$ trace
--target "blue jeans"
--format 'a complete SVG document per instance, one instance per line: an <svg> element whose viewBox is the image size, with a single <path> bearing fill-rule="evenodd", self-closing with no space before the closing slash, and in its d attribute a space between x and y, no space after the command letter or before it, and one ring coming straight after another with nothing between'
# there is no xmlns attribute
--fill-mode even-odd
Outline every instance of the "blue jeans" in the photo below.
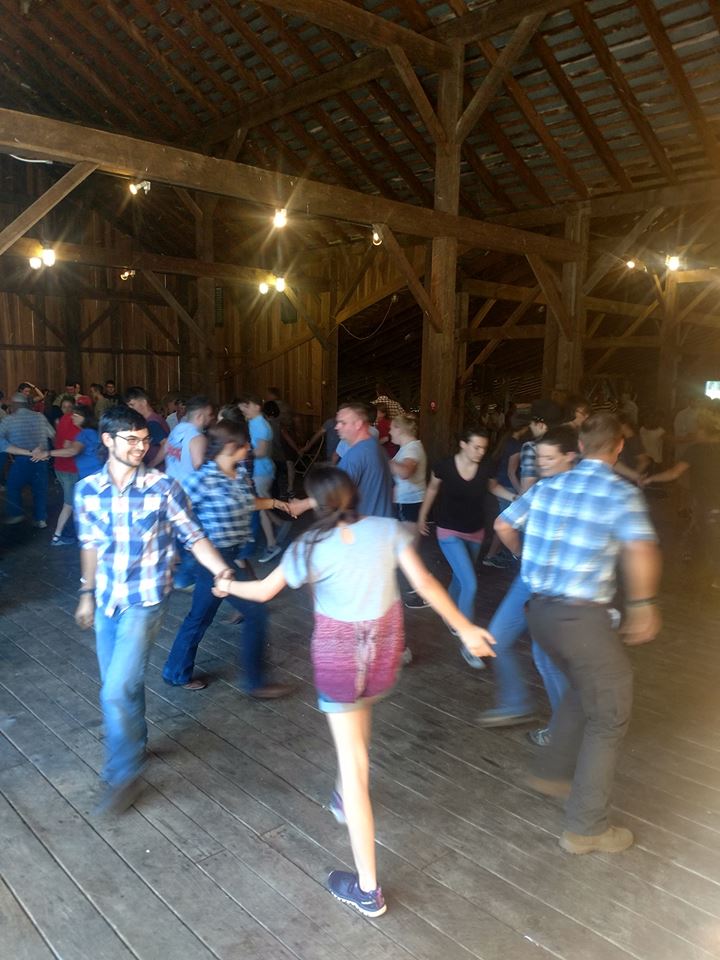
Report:
<svg viewBox="0 0 720 960"><path fill-rule="evenodd" d="M533 707L528 678L521 656L517 653L517 642L527 630L525 606L530 597L530 589L518 575L512 583L488 625L488 629L495 639L493 669L496 686L496 707L511 713L530 713Z"/></svg>
<svg viewBox="0 0 720 960"><path fill-rule="evenodd" d="M517 642L528 629L525 607L531 595L530 587L517 575L495 613L487 628L495 639L493 669L496 685L496 704L499 709L512 713L532 712L533 706L528 677L523 658L517 653ZM567 682L560 668L556 666L549 655L533 641L532 648L534 662L544 683L553 711L557 709L567 687Z"/></svg>
<svg viewBox="0 0 720 960"><path fill-rule="evenodd" d="M450 596L460 610L469 620L474 621L475 614L474 603L477 590L477 578L475 566L480 550L481 544L469 541L454 536L437 540L441 550L452 570L452 579L448 589Z"/></svg>
<svg viewBox="0 0 720 960"><path fill-rule="evenodd" d="M147 727L145 719L145 672L151 646L159 630L166 605L165 601L152 606L132 605L110 617L98 608L95 615L96 648L101 680L100 701L105 725L106 757L103 778L111 787L118 787L139 774L144 761L147 738Z"/></svg>
<svg viewBox="0 0 720 960"><path fill-rule="evenodd" d="M194 557L191 551L187 550L182 543L176 541L177 548L180 559L173 573L173 585L178 589L184 588L194 584L196 577L196 569L197 565Z"/></svg>
<svg viewBox="0 0 720 960"><path fill-rule="evenodd" d="M191 680L198 647L206 631L212 623L219 606L223 601L212 594L213 576L203 565L196 564L196 585L192 597L192 605L176 636L163 669L163 680L173 685L183 685ZM228 596L227 601L244 616L240 649L240 662L245 676L244 687L249 693L265 684L265 664L264 660L267 613L263 604ZM219 550L228 565L232 566L236 552L235 548ZM247 579L242 570L237 570L238 579Z"/></svg>
<svg viewBox="0 0 720 960"><path fill-rule="evenodd" d="M48 464L44 461L33 463L29 456L15 456L7 478L7 496L6 511L8 517L22 516L23 512L22 503L22 491L25 486L31 486L33 506L33 521L47 521L48 475Z"/></svg>

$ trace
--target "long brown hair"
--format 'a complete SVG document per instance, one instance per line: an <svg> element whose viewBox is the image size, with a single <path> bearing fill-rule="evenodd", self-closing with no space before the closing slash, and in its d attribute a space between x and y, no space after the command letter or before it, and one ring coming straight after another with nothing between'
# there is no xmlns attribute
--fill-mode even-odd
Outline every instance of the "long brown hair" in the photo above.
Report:
<svg viewBox="0 0 720 960"><path fill-rule="evenodd" d="M357 509L359 497L357 488L348 475L342 470L328 464L321 464L309 469L304 482L306 493L316 502L315 513L316 518L302 539L305 547L305 565L309 576L312 553L316 545L329 537L333 530L341 523L353 524L360 518ZM295 542L293 549L299 549L300 540Z"/></svg>

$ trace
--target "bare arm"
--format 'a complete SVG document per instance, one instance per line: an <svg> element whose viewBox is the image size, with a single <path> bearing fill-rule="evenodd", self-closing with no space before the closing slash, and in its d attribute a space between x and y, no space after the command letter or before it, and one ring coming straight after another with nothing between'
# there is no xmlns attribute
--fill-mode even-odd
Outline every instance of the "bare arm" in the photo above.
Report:
<svg viewBox="0 0 720 960"><path fill-rule="evenodd" d="M148 465L149 468L154 468L165 459L167 442L167 438L164 438L160 444L157 452L155 456L152 460Z"/></svg>
<svg viewBox="0 0 720 960"><path fill-rule="evenodd" d="M259 440L254 448L255 459L265 458L269 456L269 442L265 440Z"/></svg>
<svg viewBox="0 0 720 960"><path fill-rule="evenodd" d="M207 537L203 538L194 542L190 547L194 557L216 577L221 573L233 572L227 565L222 556Z"/></svg>
<svg viewBox="0 0 720 960"><path fill-rule="evenodd" d="M689 468L689 464L685 461L680 460L671 467L666 470L648 477L644 479L643 485L647 485L653 483L661 483L670 482L676 480L686 472Z"/></svg>
<svg viewBox="0 0 720 960"><path fill-rule="evenodd" d="M276 596L287 584L282 568L278 567L263 580L247 581L239 581L219 578L215 587L216 595L231 595L243 599L259 602L267 602Z"/></svg>
<svg viewBox="0 0 720 960"><path fill-rule="evenodd" d="M428 571L412 546L407 546L399 556L400 567L418 594L429 603L432 607L452 628L458 632L463 643L475 656L495 656L491 646L495 641L487 630L475 625L464 616L450 598L446 590Z"/></svg>
<svg viewBox="0 0 720 960"><path fill-rule="evenodd" d="M632 469L619 461L614 464L613 468L614 472L633 483L639 483L641 479L639 471Z"/></svg>
<svg viewBox="0 0 720 960"><path fill-rule="evenodd" d="M419 531L423 536L428 534L427 518L439 492L442 481L432 473L430 481L427 487L424 499L419 512L418 521L418 527Z"/></svg>
<svg viewBox="0 0 720 960"><path fill-rule="evenodd" d="M18 446L13 444L8 444L3 451L12 454L20 456L33 456L34 451L29 450Z"/></svg>
<svg viewBox="0 0 720 960"><path fill-rule="evenodd" d="M521 538L519 532L510 524L499 516L494 523L494 530L500 540L511 552L515 556L519 556L521 552L522 546Z"/></svg>
<svg viewBox="0 0 720 960"><path fill-rule="evenodd" d="M81 593L75 613L75 620L80 629L86 629L93 625L95 611L95 603L94 592L96 579L97 559L97 550L93 548L83 548L80 553L81 571Z"/></svg>
<svg viewBox="0 0 720 960"><path fill-rule="evenodd" d="M61 449L51 450L49 452L49 456L63 458L67 458L75 456L80 453L81 453L84 448L84 444L78 441L71 441L68 446Z"/></svg>
<svg viewBox="0 0 720 960"><path fill-rule="evenodd" d="M197 470L203 464L207 447L207 439L205 435L201 434L191 439L189 447L193 469Z"/></svg>
<svg viewBox="0 0 720 960"><path fill-rule="evenodd" d="M488 487L491 493L498 497L513 502L517 497L517 493L513 488L512 490L500 484L494 479L490 479L488 483Z"/></svg>
<svg viewBox="0 0 720 960"><path fill-rule="evenodd" d="M528 490L538 482L538 477L523 477L521 480L521 493L524 493Z"/></svg>
<svg viewBox="0 0 720 960"><path fill-rule="evenodd" d="M515 493L520 493L521 489L520 482L517 473L520 462L520 452L511 455L508 462L508 476Z"/></svg>
<svg viewBox="0 0 720 960"><path fill-rule="evenodd" d="M409 458L399 462L393 460L389 461L389 466L392 473L400 478L405 479L412 476L418 464L417 460Z"/></svg>
<svg viewBox="0 0 720 960"><path fill-rule="evenodd" d="M622 566L626 592L626 616L621 630L626 643L635 645L651 641L657 634L661 625L661 619L655 601L659 586L661 571L661 555L658 545L652 541L631 541L624 544L622 555Z"/></svg>

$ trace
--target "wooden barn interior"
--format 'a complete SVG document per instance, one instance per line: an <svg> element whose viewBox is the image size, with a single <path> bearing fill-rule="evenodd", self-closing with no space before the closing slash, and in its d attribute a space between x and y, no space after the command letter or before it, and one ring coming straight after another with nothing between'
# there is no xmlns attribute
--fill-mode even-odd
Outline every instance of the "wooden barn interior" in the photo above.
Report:
<svg viewBox="0 0 720 960"><path fill-rule="evenodd" d="M332 2L180 3L3 0L2 57L0 285L4 392L21 380L54 387L66 371L84 384L113 377L121 385L144 384L157 399L170 389L208 392L222 402L244 390L279 385L293 407L315 422L332 413L339 395L370 398L379 379L422 415L424 439L436 449L473 398L526 399L557 387L588 392L627 385L648 404L669 411L685 381L711 379L719 370L715 204L720 188L720 149L716 138L720 10L714 0L567 3L535 0L431 5L413 0L395 6ZM54 249L56 265L33 271L27 261L45 245ZM273 227L275 210L287 210L287 227Z"/></svg>
<svg viewBox="0 0 720 960"><path fill-rule="evenodd" d="M144 386L157 402L169 391L208 395L218 403L275 385L312 433L345 397L371 400L379 381L420 417L421 436L430 456L449 452L451 432L487 402L528 401L561 390L602 399L628 389L644 409L671 415L686 388L720 377L720 0L0 0L0 385L7 398L22 380L60 391L67 380ZM8 960L329 960L709 960L720 957L717 601L676 587L662 640L639 659L638 720L620 770L617 805L640 839L623 860L563 857L557 846L560 809L518 786L528 749L522 737L472 727L478 699L491 704L490 672L472 677L428 613L409 613L419 662L378 721L373 773L381 857L391 910L378 924L350 914L322 890L327 862L351 863L346 834L332 832L322 803L333 774L331 746L297 642L310 607L297 597L272 614L274 663L299 686L298 696L271 706L248 703L234 681L234 628L219 624L204 645L202 663L220 677L203 703L161 682L162 653L184 613L178 595L148 668L148 715L159 759L148 771L148 796L119 825L93 821L87 804L102 754L93 641L73 626L76 569L31 541L0 576L24 601L0 610L0 826L0 932ZM508 583L481 567L483 615L489 615Z"/></svg>

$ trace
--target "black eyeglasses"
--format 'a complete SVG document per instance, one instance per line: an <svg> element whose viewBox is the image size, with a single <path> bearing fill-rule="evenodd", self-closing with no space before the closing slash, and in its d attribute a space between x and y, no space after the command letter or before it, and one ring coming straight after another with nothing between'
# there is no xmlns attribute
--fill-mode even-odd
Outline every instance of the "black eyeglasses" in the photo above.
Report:
<svg viewBox="0 0 720 960"><path fill-rule="evenodd" d="M117 433L112 435L123 440L132 448L139 446L151 446L151 441L150 437L138 437L133 435L127 436Z"/></svg>

